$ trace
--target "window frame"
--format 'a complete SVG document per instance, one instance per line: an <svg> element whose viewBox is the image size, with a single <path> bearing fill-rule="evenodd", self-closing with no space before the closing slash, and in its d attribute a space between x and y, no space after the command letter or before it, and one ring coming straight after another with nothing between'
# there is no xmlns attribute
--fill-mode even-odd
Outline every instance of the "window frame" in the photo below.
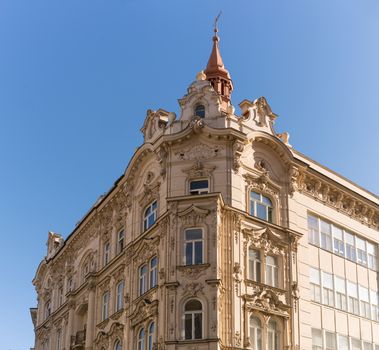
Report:
<svg viewBox="0 0 379 350"><path fill-rule="evenodd" d="M123 309L124 307L124 297L123 299L125 283L123 279L121 282L120 280L116 287L116 296L115 311L117 312ZM121 291L120 289L121 287Z"/></svg>
<svg viewBox="0 0 379 350"><path fill-rule="evenodd" d="M109 289L102 294L101 311L101 320L103 321L109 318L109 306L110 294Z"/></svg>
<svg viewBox="0 0 379 350"><path fill-rule="evenodd" d="M248 194L249 198L248 201L249 205L248 207L249 211L248 211L250 215L270 223L274 223L274 202L272 198L266 194L261 192L258 192L254 189L249 189ZM265 207L265 211L266 213L265 218L260 217L258 214L258 208L257 204L263 207ZM260 199L255 198L253 199L252 195L253 193L259 195ZM270 203L270 205L269 205L263 201L267 199Z"/></svg>
<svg viewBox="0 0 379 350"><path fill-rule="evenodd" d="M184 237L183 260L183 264L186 266L191 266L200 265L205 263L205 242L204 235L205 237L205 232L203 227L188 227L184 229ZM186 238L187 232L192 230L194 231L197 230L201 231L201 238L189 239ZM190 247L192 253L191 256L191 260L187 262L187 247ZM196 262L197 254L197 250L201 248L201 262ZM197 244L195 243L201 243L201 245Z"/></svg>
<svg viewBox="0 0 379 350"><path fill-rule="evenodd" d="M106 241L103 246L103 266L107 266L110 261L111 251L111 245L109 241Z"/></svg>
<svg viewBox="0 0 379 350"><path fill-rule="evenodd" d="M208 178L194 178L188 180L188 193L191 195L198 195L209 194L210 192L210 179ZM191 190L191 184L196 182L200 182L203 181L207 181L207 187L202 188L198 189Z"/></svg>
<svg viewBox="0 0 379 350"><path fill-rule="evenodd" d="M154 255L154 256L150 258L148 262L140 266L138 270L138 296L140 296L146 293L153 288L155 288L158 284L158 270L159 260L157 255ZM155 284L152 283L152 278L155 278ZM154 267L152 263L155 259L156 263ZM143 273L142 272L145 267L147 272Z"/></svg>
<svg viewBox="0 0 379 350"><path fill-rule="evenodd" d="M196 117L200 117L198 118L204 119L206 116L206 108L205 104L204 104L200 102L198 103L196 103L193 110L195 118ZM199 115L198 108L201 107L202 107L202 111L203 115Z"/></svg>
<svg viewBox="0 0 379 350"><path fill-rule="evenodd" d="M123 228L119 230L117 234L117 240L116 253L117 255L121 253L124 250L125 246L125 232Z"/></svg>
<svg viewBox="0 0 379 350"><path fill-rule="evenodd" d="M188 340L197 340L204 339L204 306L202 302L202 301L196 298L190 298L185 301L185 302L183 306L183 339ZM195 301L199 302L201 306L201 310L186 310L186 306L190 301ZM201 333L201 337L196 337L196 326L195 324L197 315L200 315L201 329L200 328ZM186 329L187 323L187 315L191 316L190 321L191 319L191 338L187 338L187 327Z"/></svg>
<svg viewBox="0 0 379 350"><path fill-rule="evenodd" d="M142 228L142 232L144 232L150 229L155 224L157 220L158 210L158 203L157 199L152 200L149 205L145 206L143 213ZM150 222L150 217L153 217L153 222ZM149 209L150 210L152 211L148 213Z"/></svg>

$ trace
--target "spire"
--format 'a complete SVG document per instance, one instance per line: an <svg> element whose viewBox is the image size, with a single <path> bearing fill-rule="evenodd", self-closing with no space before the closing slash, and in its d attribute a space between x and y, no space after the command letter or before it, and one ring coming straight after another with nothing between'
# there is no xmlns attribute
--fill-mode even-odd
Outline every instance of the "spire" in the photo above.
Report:
<svg viewBox="0 0 379 350"><path fill-rule="evenodd" d="M215 90L221 97L225 108L230 104L230 96L233 89L232 81L229 73L226 69L223 63L219 48L219 38L217 34L218 33L217 22L221 13L216 17L215 21L213 41L213 46L211 54L206 68L204 72L208 81L210 81L212 85Z"/></svg>

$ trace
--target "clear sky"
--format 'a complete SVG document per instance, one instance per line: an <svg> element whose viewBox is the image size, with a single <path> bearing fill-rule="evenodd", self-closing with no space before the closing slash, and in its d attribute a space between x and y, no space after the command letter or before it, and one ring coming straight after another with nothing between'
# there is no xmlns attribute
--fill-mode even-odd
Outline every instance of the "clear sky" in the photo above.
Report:
<svg viewBox="0 0 379 350"><path fill-rule="evenodd" d="M379 119L379 2L375 0L276 0L253 1L249 0L154 0L0 0L0 203L1 285L0 350L26 350L33 346L34 336L28 308L36 305L36 296L31 282L38 264L45 254L48 229L58 232L66 237L100 194L104 193L123 172L134 150L143 142L140 131L147 109L163 109L178 112L177 99L183 96L198 72L205 67L210 53L213 18L222 10L220 22L221 51L234 83L233 103L237 106L240 101L265 96L278 117L276 127L278 132L287 131L291 134L290 142L296 149L375 193L379 193L379 143L378 139Z"/></svg>

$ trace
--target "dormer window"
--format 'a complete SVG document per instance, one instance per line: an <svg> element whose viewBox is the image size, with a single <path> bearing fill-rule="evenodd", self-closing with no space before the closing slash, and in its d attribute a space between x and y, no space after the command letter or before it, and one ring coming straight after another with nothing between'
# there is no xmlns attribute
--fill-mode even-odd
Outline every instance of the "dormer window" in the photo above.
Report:
<svg viewBox="0 0 379 350"><path fill-rule="evenodd" d="M268 222L272 222L273 217L272 216L273 206L271 200L267 197L259 193L252 191L250 193L250 214Z"/></svg>
<svg viewBox="0 0 379 350"><path fill-rule="evenodd" d="M201 104L197 105L196 104L195 111L195 115L196 117L205 118L205 106Z"/></svg>
<svg viewBox="0 0 379 350"><path fill-rule="evenodd" d="M189 190L190 194L193 195L205 194L209 193L209 181L206 179L202 179L204 180L196 180L190 181Z"/></svg>

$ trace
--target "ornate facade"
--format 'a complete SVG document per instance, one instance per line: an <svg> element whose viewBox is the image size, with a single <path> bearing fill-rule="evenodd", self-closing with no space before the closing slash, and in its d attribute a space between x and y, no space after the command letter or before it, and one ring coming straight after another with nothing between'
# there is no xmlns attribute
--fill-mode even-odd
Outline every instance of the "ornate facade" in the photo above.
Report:
<svg viewBox="0 0 379 350"><path fill-rule="evenodd" d="M38 307L31 310L35 331L35 349L40 350L121 350L182 350L251 349L259 350L300 349L379 349L377 248L379 223L379 201L377 197L296 151L290 144L288 133L277 134L274 129L275 115L264 97L240 102L241 115L237 115L230 99L233 87L229 72L225 69L219 50L219 38L215 32L212 52L207 67L189 87L186 95L179 100L180 116L164 110L148 110L142 129L145 141L135 152L124 174L105 196L101 197L65 240L58 234L49 232L47 254L40 264L33 281L38 295Z"/></svg>

